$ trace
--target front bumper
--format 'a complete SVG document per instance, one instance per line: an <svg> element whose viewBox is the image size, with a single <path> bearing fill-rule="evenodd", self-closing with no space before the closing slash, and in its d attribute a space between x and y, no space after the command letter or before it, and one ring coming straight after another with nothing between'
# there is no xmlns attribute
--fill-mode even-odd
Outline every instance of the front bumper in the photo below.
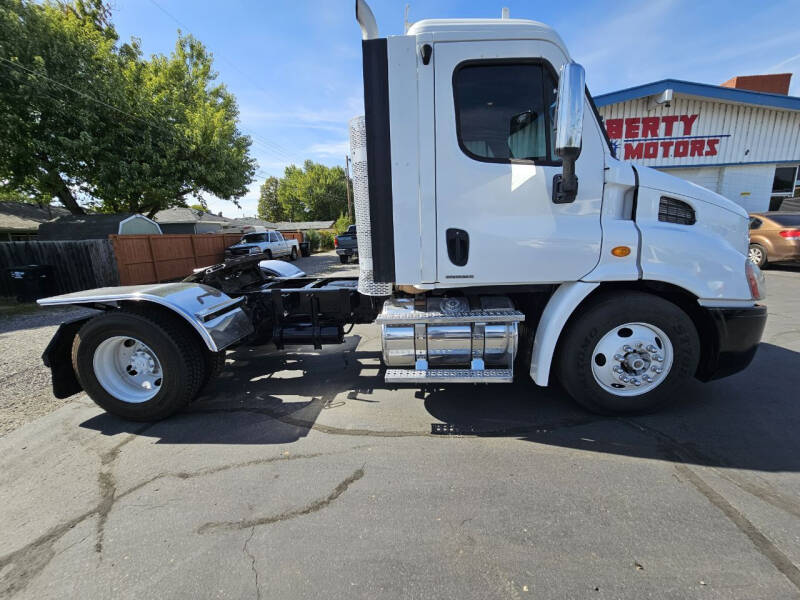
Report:
<svg viewBox="0 0 800 600"><path fill-rule="evenodd" d="M725 377L745 369L751 362L756 352L764 330L767 318L767 308L761 304L745 308L705 308L712 324L707 346L696 376L702 381L708 381Z"/></svg>

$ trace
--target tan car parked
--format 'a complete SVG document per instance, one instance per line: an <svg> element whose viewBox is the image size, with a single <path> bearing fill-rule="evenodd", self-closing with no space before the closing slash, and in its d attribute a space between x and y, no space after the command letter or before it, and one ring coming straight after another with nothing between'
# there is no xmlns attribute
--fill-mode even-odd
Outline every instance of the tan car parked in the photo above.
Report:
<svg viewBox="0 0 800 600"><path fill-rule="evenodd" d="M750 232L749 259L758 266L762 267L772 262L800 261L800 213L796 212L765 212L750 214Z"/></svg>

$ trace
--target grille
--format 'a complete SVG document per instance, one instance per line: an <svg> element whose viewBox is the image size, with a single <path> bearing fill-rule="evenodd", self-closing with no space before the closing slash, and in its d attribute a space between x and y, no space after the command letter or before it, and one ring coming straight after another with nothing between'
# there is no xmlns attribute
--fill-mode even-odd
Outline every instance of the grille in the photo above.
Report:
<svg viewBox="0 0 800 600"><path fill-rule="evenodd" d="M693 225L696 221L695 212L693 208L685 202L669 197L661 197L659 206L658 221L687 225Z"/></svg>
<svg viewBox="0 0 800 600"><path fill-rule="evenodd" d="M392 290L392 284L386 283L376 283L374 279L370 215L368 185L365 118L362 116L351 119L350 124L350 146L353 170L352 175L354 202L354 209L357 232L357 239L359 266L358 291L364 295L375 296L388 296Z"/></svg>

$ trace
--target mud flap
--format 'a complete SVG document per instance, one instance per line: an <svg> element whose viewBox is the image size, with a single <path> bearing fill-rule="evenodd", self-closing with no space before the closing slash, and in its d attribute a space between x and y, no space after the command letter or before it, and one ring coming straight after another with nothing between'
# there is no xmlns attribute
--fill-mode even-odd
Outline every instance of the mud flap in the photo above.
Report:
<svg viewBox="0 0 800 600"><path fill-rule="evenodd" d="M49 343L42 356L43 363L51 369L53 394L56 398L63 399L82 391L82 387L78 381L72 365L71 352L74 339L77 333L84 323L92 317L86 316L62 323Z"/></svg>

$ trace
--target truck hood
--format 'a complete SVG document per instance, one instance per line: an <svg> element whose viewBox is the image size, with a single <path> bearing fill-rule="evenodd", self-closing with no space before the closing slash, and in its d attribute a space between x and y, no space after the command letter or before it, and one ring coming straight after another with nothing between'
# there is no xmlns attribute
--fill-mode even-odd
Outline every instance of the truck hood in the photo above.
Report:
<svg viewBox="0 0 800 600"><path fill-rule="evenodd" d="M636 170L639 176L639 185L660 191L669 194L677 194L689 197L699 201L711 204L747 219L748 214L744 208L723 196L703 187L675 176L647 167L636 165Z"/></svg>

